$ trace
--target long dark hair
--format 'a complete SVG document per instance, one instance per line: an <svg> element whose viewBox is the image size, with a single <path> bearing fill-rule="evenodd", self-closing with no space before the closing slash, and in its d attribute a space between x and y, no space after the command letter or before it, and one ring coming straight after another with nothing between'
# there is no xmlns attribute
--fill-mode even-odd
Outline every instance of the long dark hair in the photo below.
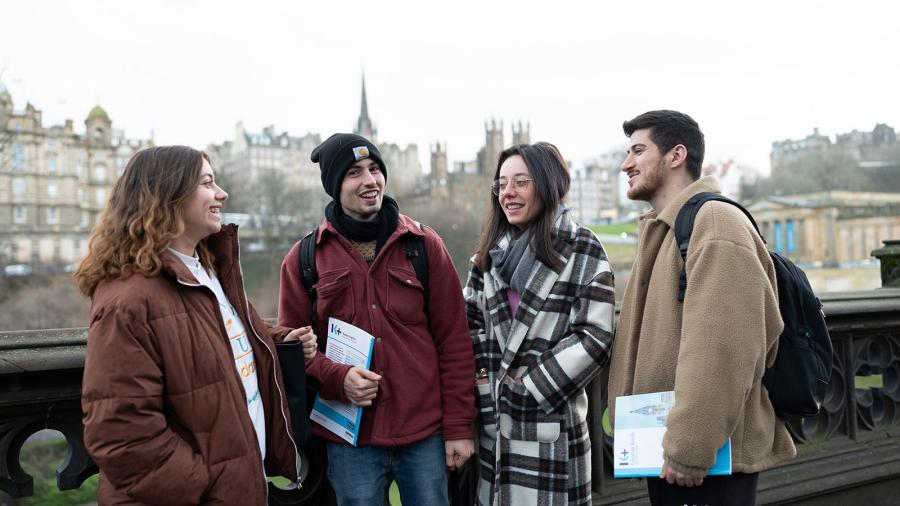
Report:
<svg viewBox="0 0 900 506"><path fill-rule="evenodd" d="M500 168L507 159L513 156L521 156L532 177L537 197L544 205L543 211L529 227L532 231L531 246L537 258L542 262L554 268L558 268L562 265L554 253L552 232L557 210L564 199L570 187L570 178L566 162L555 145L545 142L540 142L533 144L520 144L508 148L500 153L494 177L495 181L499 176ZM515 227L509 223L497 197L487 188L491 200L491 204L481 232L474 260L475 265L485 273L491 266L491 259L488 253L506 233Z"/></svg>
<svg viewBox="0 0 900 506"><path fill-rule="evenodd" d="M185 201L190 197L197 186L204 160L210 161L205 153L185 146L162 146L144 149L132 156L114 187L107 205L91 235L89 242L89 252L74 275L80 289L86 296L92 296L97 285L101 280L124 278L136 273L151 276L157 275L162 265L160 256L174 239L184 232L183 208ZM212 263L212 256L205 246L204 240L197 247L201 263L208 268Z"/></svg>

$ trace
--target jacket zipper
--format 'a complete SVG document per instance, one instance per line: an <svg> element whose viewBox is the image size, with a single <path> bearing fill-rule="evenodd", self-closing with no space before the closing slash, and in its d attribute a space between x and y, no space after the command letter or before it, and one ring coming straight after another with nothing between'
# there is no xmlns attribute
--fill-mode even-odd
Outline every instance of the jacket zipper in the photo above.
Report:
<svg viewBox="0 0 900 506"><path fill-rule="evenodd" d="M280 406L280 410L285 421L285 424L288 429L287 434L295 451L295 471L297 474L296 481L298 490L303 486L300 482L299 467L299 462L297 462L297 457L298 453L296 444L290 432L286 417L283 411L283 405L282 394L277 381L277 374L273 378L274 383L279 394ZM244 288L242 278L241 289L243 293L243 297L245 304L247 316L247 325L253 332L255 338L264 346L271 356L272 352L261 338L257 334L250 321L249 306ZM184 281L176 275L175 277L178 282L185 286L205 289L213 295L211 289L199 283L195 284ZM268 503L268 482L266 478L264 457L260 454L263 472L262 474L264 485L263 485L266 495L266 503ZM246 395L242 384L240 391L246 403ZM241 276L243 276L242 270L238 264ZM257 451L259 446L257 443ZM273 375L275 374L273 368Z"/></svg>
<svg viewBox="0 0 900 506"><path fill-rule="evenodd" d="M237 251L237 264L240 274L241 292L243 296L244 307L247 317L247 325L252 330L254 335L267 351L272 359L273 368L272 372L273 376L272 379L279 396L279 410L285 424L285 430L294 450L295 466L295 482L298 489L302 487L300 480L300 473L299 451L296 443L291 433L291 428L284 410L285 399L277 380L277 372L274 366L279 363L272 351L268 346L265 341L260 338L251 321L249 303L243 281L243 273L240 258L239 240L235 231L235 248ZM267 504L269 495L268 488L268 483L266 480L265 485ZM265 467L264 461L262 466ZM265 473L263 475L265 481Z"/></svg>

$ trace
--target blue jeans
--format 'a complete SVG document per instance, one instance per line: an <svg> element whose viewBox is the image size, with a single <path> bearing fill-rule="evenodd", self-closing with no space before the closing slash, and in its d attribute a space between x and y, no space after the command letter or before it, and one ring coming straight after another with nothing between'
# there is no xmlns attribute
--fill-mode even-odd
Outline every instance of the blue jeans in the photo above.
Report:
<svg viewBox="0 0 900 506"><path fill-rule="evenodd" d="M327 474L336 495L339 506L379 506L384 504L385 490L390 476L398 485L402 503L408 505L448 506L447 472L443 436L439 433L423 440L405 445L389 447L367 446L356 447L346 444L326 443L328 466Z"/></svg>

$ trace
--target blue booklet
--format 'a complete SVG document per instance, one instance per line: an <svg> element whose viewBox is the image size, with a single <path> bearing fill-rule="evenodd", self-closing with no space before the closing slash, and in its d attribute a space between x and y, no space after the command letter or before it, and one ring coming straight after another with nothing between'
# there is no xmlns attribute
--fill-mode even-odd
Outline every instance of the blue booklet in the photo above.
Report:
<svg viewBox="0 0 900 506"><path fill-rule="evenodd" d="M326 357L337 363L357 366L368 369L370 365L374 346L374 337L363 330L333 317L329 318L328 337L326 348ZM363 407L334 400L326 400L317 395L309 419L327 429L353 445L357 444Z"/></svg>
<svg viewBox="0 0 900 506"><path fill-rule="evenodd" d="M668 415L675 403L675 394L671 391L617 397L615 407L614 455L614 478L625 478L657 476L661 473L663 461L662 441L666 430L666 423ZM708 470L707 475L732 475L731 442L729 438L718 451L715 464Z"/></svg>

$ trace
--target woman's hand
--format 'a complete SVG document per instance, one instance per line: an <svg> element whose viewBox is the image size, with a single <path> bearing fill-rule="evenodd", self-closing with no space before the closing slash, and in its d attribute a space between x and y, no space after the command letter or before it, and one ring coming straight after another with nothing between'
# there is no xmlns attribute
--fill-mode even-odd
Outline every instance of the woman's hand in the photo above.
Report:
<svg viewBox="0 0 900 506"><path fill-rule="evenodd" d="M293 330L284 338L284 342L297 341L301 341L303 350L304 357L307 362L315 356L317 349L317 337L310 326L305 326Z"/></svg>

